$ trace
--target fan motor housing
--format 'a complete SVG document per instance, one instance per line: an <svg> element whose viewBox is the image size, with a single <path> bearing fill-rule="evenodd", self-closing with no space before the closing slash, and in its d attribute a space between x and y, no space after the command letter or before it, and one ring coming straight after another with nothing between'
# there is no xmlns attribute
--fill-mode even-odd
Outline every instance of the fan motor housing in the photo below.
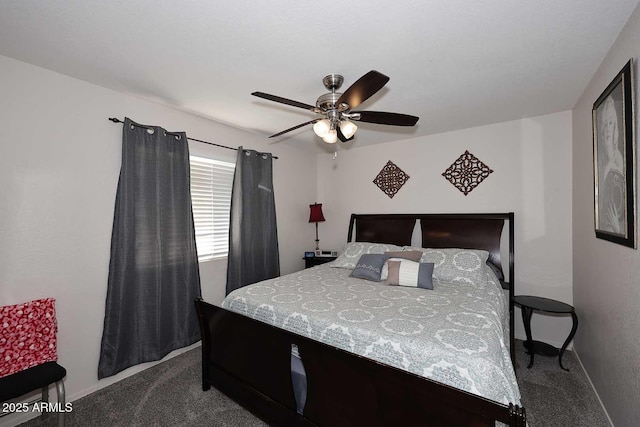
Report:
<svg viewBox="0 0 640 427"><path fill-rule="evenodd" d="M316 105L319 108L325 111L330 110L337 109L336 103L342 94L337 92L331 92L320 96L317 100Z"/></svg>

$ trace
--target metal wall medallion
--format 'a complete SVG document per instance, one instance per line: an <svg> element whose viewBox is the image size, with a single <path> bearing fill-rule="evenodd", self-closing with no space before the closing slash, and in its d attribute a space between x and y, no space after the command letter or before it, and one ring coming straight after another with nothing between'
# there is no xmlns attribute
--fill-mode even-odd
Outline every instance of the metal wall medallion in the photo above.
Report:
<svg viewBox="0 0 640 427"><path fill-rule="evenodd" d="M466 196L493 172L488 166L466 150L442 175Z"/></svg>
<svg viewBox="0 0 640 427"><path fill-rule="evenodd" d="M389 160L373 181L389 198L393 198L403 185L407 182L410 177L396 165Z"/></svg>

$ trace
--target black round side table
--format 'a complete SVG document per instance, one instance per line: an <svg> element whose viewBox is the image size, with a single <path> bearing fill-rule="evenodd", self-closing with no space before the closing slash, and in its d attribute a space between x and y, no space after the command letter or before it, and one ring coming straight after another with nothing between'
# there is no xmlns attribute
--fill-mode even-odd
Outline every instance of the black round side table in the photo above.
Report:
<svg viewBox="0 0 640 427"><path fill-rule="evenodd" d="M534 296L520 295L514 297L514 303L521 307L523 321L527 339L525 346L530 356L530 362L527 368L533 367L534 354L538 354L546 356L554 356L559 355L559 364L562 369L568 371L562 364L562 357L569 343L573 338L577 330L578 324L578 319L573 306L559 301L547 298ZM572 318L572 328L568 336L560 350L546 343L533 340L531 332L531 318L534 310L550 313L559 314L570 314Z"/></svg>

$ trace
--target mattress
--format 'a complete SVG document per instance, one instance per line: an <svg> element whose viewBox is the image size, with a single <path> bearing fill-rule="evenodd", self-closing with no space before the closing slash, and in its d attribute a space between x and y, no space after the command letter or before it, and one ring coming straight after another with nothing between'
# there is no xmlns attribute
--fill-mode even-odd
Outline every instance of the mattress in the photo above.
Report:
<svg viewBox="0 0 640 427"><path fill-rule="evenodd" d="M434 290L385 285L381 283L350 277L351 269L334 268L330 262L322 265L244 287L229 294L222 304L224 308L318 341L360 355L504 404L520 402L520 395L508 348L508 306L505 301L502 288L489 268L475 280L464 278L445 280L434 277Z"/></svg>

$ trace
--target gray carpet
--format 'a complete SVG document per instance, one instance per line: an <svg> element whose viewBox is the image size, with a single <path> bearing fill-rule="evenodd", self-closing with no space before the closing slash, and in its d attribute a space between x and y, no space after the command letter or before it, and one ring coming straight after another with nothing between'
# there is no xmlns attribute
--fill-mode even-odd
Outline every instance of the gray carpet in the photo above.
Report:
<svg viewBox="0 0 640 427"><path fill-rule="evenodd" d="M221 393L214 389L203 392L201 382L201 348L198 347L187 352L84 397L73 402L73 411L65 415L66 427L79 426L101 427L156 426L262 426L266 425ZM56 426L56 414L47 414L47 419L36 418L20 425L23 427Z"/></svg>
<svg viewBox="0 0 640 427"><path fill-rule="evenodd" d="M73 402L73 412L66 414L67 426L225 426L266 426L262 422L240 407L227 397L213 389L207 392L201 392L201 351L199 347ZM565 353L563 363L571 372L562 371L556 358L536 356L533 368L527 370L528 358L524 353L522 341L517 341L516 354L516 368L524 405L527 411L530 427L563 426L610 426L574 354L570 350ZM50 413L45 419L39 418L23 423L21 427L56 426L56 416Z"/></svg>
<svg viewBox="0 0 640 427"><path fill-rule="evenodd" d="M578 360L572 351L566 351L563 357L563 364L570 372L562 370L559 365L557 357L547 357L536 355L531 369L527 369L529 357L525 352L523 341L516 340L516 373L522 397L523 404L527 411L527 419L530 427L564 426L581 427L610 427L610 424Z"/></svg>

